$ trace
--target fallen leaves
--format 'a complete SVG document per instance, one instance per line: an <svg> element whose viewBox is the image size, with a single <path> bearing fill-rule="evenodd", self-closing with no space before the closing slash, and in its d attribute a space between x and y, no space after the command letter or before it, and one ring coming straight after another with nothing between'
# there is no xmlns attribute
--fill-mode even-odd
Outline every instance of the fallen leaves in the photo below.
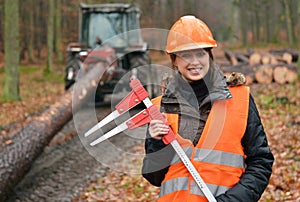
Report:
<svg viewBox="0 0 300 202"><path fill-rule="evenodd" d="M273 172L268 186L262 197L261 201L300 201L300 180L299 182L300 174L300 138L299 134L300 128L300 110L299 106L300 102L300 82L298 81L294 84L279 85L277 84L267 85L262 87L254 85L251 89L256 89L254 94L267 135L270 146L275 158L275 161L273 167ZM285 99L283 103L281 99L275 99L284 95Z"/></svg>
<svg viewBox="0 0 300 202"><path fill-rule="evenodd" d="M150 184L139 174L127 174L130 173L125 171L130 168L131 164L133 164L140 167L142 159L137 159L133 157L128 157L119 163L120 168L125 172L120 173L113 170L109 170L106 176L100 178L96 181L91 182L91 183L84 191L82 195L74 200L78 202L80 201L93 202L91 201L104 202L133 202L131 201L140 202L147 202L156 201L159 194L159 188L155 187ZM143 152L143 145L138 145L134 148L136 152Z"/></svg>

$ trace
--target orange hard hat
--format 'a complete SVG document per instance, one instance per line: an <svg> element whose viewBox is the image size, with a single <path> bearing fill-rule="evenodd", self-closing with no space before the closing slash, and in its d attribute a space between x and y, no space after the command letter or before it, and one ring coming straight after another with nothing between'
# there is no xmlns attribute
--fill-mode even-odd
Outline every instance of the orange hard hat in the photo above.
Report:
<svg viewBox="0 0 300 202"><path fill-rule="evenodd" d="M180 51L196 49L200 48L204 48L217 47L217 44L213 37L213 36L208 26L202 21L194 16L188 15L190 16L184 16L179 19L171 28L169 32L167 41L166 50L167 53L172 53Z"/></svg>

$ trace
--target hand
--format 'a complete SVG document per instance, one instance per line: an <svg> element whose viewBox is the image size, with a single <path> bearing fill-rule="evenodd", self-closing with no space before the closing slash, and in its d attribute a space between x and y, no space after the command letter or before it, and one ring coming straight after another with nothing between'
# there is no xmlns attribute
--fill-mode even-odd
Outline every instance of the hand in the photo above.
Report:
<svg viewBox="0 0 300 202"><path fill-rule="evenodd" d="M149 125L149 133L152 138L160 140L164 135L168 134L169 130L169 126L163 123L163 121L159 120L152 120Z"/></svg>

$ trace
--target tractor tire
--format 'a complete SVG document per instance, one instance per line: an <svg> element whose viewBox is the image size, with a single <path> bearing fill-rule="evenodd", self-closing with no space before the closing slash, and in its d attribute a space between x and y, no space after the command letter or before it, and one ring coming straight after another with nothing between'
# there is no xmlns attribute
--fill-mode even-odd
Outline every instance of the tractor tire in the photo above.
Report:
<svg viewBox="0 0 300 202"><path fill-rule="evenodd" d="M65 90L67 90L75 83L76 79L76 77L80 69L80 65L78 60L74 59L72 60L71 60L67 63L65 75Z"/></svg>
<svg viewBox="0 0 300 202"><path fill-rule="evenodd" d="M130 58L130 66L131 70L136 69L137 69L137 73L132 73L137 75L132 75L133 77L137 77L145 87L149 94L150 98L156 97L158 95L159 89L157 83L157 74L154 68L151 68L151 60L149 55L148 52L134 52L136 53L131 53Z"/></svg>

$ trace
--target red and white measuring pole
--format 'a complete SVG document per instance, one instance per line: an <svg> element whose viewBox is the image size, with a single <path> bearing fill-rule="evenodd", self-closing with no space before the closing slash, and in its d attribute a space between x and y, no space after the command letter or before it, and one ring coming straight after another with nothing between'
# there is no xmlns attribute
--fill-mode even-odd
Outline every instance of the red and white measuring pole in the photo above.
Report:
<svg viewBox="0 0 300 202"><path fill-rule="evenodd" d="M85 133L85 137L90 135L105 125L117 118L124 113L133 108L140 103L143 102L146 108L135 115L129 119L125 121L100 137L93 141L90 145L93 146L100 143L105 140L113 136L118 134L127 129L132 129L148 124L152 120L160 120L167 124L166 120L162 114L159 110L158 106L154 105L149 98L149 95L138 79L131 79L130 86L132 90L127 96L116 105L116 110L114 111L93 127ZM216 200L196 169L178 142L174 133L170 127L169 129L169 133L161 138L165 144L171 144L177 154L187 169L194 179L196 183L199 187L208 200L210 202L216 202Z"/></svg>

